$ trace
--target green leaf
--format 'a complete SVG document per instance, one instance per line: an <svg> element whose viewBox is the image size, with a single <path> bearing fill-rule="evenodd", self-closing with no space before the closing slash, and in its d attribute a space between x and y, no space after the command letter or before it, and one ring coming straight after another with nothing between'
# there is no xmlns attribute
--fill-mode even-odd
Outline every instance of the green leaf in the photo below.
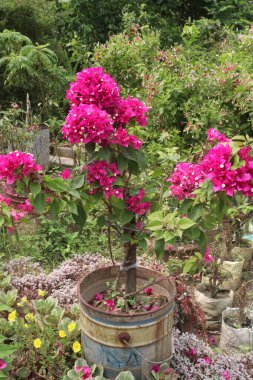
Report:
<svg viewBox="0 0 253 380"><path fill-rule="evenodd" d="M44 182L46 187L51 190L57 192L63 192L68 190L69 188L68 182L63 180L62 178L52 178L48 176L44 176Z"/></svg>
<svg viewBox="0 0 253 380"><path fill-rule="evenodd" d="M159 239L161 240L156 240L155 243L154 249L156 253L157 258L160 259L164 256L165 244L165 243L164 239Z"/></svg>
<svg viewBox="0 0 253 380"><path fill-rule="evenodd" d="M77 176L71 181L70 185L71 189L78 189L82 187L84 183L84 177L83 175L79 175Z"/></svg>
<svg viewBox="0 0 253 380"><path fill-rule="evenodd" d="M140 171L139 168L138 163L132 160L129 160L128 163L128 169L131 174L138 175Z"/></svg>
<svg viewBox="0 0 253 380"><path fill-rule="evenodd" d="M89 143L85 145L85 148L89 155L90 155L95 151L95 147L96 147L95 143L89 142Z"/></svg>
<svg viewBox="0 0 253 380"><path fill-rule="evenodd" d="M126 371L124 372L120 372L118 376L114 379L117 380L135 380L134 376L133 375L130 371Z"/></svg>
<svg viewBox="0 0 253 380"><path fill-rule="evenodd" d="M58 198L57 200L55 197L50 205L50 210L52 214L52 215L54 218L59 214L60 210Z"/></svg>
<svg viewBox="0 0 253 380"><path fill-rule="evenodd" d="M125 209L126 205L125 201L112 196L110 199L111 205L112 203L113 208L121 209Z"/></svg>
<svg viewBox="0 0 253 380"><path fill-rule="evenodd" d="M146 239L142 239L138 241L138 246L144 250L148 249L147 248L147 243Z"/></svg>
<svg viewBox="0 0 253 380"><path fill-rule="evenodd" d="M109 147L103 147L105 148L101 148L99 151L100 154L102 159L107 161L109 163L111 155L111 152Z"/></svg>
<svg viewBox="0 0 253 380"><path fill-rule="evenodd" d="M106 224L106 220L104 216L102 215L100 215L97 219L97 224L99 228L101 228Z"/></svg>
<svg viewBox="0 0 253 380"><path fill-rule="evenodd" d="M181 220L180 218L178 225L180 229L185 230L191 227L196 224L195 222L190 219L186 218L182 218Z"/></svg>
<svg viewBox="0 0 253 380"><path fill-rule="evenodd" d="M0 311L7 311L11 312L12 310L12 308L7 305L3 304L0 304Z"/></svg>
<svg viewBox="0 0 253 380"><path fill-rule="evenodd" d="M8 344L9 345L2 343L0 343L0 357L3 358L8 355L12 355L14 353L18 350L18 346L15 344L16 345Z"/></svg>
<svg viewBox="0 0 253 380"><path fill-rule="evenodd" d="M167 230L164 234L164 238L166 243L172 240L176 237L175 233L168 231Z"/></svg>
<svg viewBox="0 0 253 380"><path fill-rule="evenodd" d="M46 194L42 193L40 193L36 195L36 196L32 202L32 203L34 207L38 213L42 213L44 211L46 204Z"/></svg>
<svg viewBox="0 0 253 380"><path fill-rule="evenodd" d="M147 226L147 227L150 231L154 231L161 230L163 228L163 224L158 220L154 220L154 221L149 222Z"/></svg>
<svg viewBox="0 0 253 380"><path fill-rule="evenodd" d="M156 221L159 220L157 221L163 222L163 213L161 211L157 211L152 213L148 216L148 220L152 221Z"/></svg>
<svg viewBox="0 0 253 380"><path fill-rule="evenodd" d="M30 184L30 190L32 193L34 197L41 192L41 187L39 183L35 182L31 183Z"/></svg>
<svg viewBox="0 0 253 380"><path fill-rule="evenodd" d="M119 223L122 223L120 224L124 225L130 222L135 216L135 214L128 210L124 209L125 210L120 210L119 214L118 212L117 215Z"/></svg>
<svg viewBox="0 0 253 380"><path fill-rule="evenodd" d="M71 201L67 203L68 208L70 212L71 213L76 215L78 214L77 207L77 206L75 202L71 202Z"/></svg>
<svg viewBox="0 0 253 380"><path fill-rule="evenodd" d="M125 170L129 169L128 168L128 162L125 157L121 154L118 155L117 164L118 168L122 174Z"/></svg>
<svg viewBox="0 0 253 380"><path fill-rule="evenodd" d="M78 206L77 204L77 216L76 214L72 214L72 216L79 229L80 233L82 231L86 221L87 217L86 211L85 210L83 206L84 205L79 204Z"/></svg>

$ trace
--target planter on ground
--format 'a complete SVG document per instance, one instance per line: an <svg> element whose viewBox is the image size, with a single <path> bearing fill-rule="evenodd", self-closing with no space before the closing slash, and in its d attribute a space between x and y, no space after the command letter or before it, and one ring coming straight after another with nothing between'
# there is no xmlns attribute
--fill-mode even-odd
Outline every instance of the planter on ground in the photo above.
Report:
<svg viewBox="0 0 253 380"><path fill-rule="evenodd" d="M234 292L231 290L222 290L218 293L217 298L212 298L206 290L206 284L199 284L194 290L194 294L197 302L205 314L206 322L207 329L212 330L217 330L220 328L222 317L222 312L228 307L232 307Z"/></svg>
<svg viewBox="0 0 253 380"><path fill-rule="evenodd" d="M227 324L225 321L227 317L237 317L239 309L237 308L228 308L222 312L222 323L220 343L220 347L225 353L229 354L239 352L243 349L253 350L253 332L252 327L235 328ZM252 311L251 319L253 319L253 313Z"/></svg>
<svg viewBox="0 0 253 380"><path fill-rule="evenodd" d="M239 261L224 261L222 264L222 270L227 273L227 278L223 281L221 286L219 287L222 289L232 290L234 291L238 289L241 285L242 281L242 270L244 262L243 260ZM207 285L209 282L209 278L205 276L202 276L202 283Z"/></svg>
<svg viewBox="0 0 253 380"><path fill-rule="evenodd" d="M106 289L106 282L111 281L115 281L118 271L118 266L110 266L93 271L84 277L79 286L79 294L81 317L82 341L85 353L85 358L89 364L94 363L102 365L105 369L105 375L109 378L115 378L118 373L122 371L130 370L137 380L142 379L142 367L145 360L142 358L156 362L168 361L172 353L172 335L173 315L175 292L175 288L172 282L168 278L162 277L160 273L143 267L137 267L137 287L145 286L150 279L158 280L157 284L153 285L154 293L162 295L167 297L168 302L157 310L133 314L118 314L101 310L89 304L89 303L96 293L103 293ZM121 283L124 283L124 276L122 275Z"/></svg>
<svg viewBox="0 0 253 380"><path fill-rule="evenodd" d="M244 259L243 268L243 270L248 271L250 270L251 263L253 255L253 247L251 246L244 246L242 247L234 247L232 251L232 253L233 257L240 256Z"/></svg>

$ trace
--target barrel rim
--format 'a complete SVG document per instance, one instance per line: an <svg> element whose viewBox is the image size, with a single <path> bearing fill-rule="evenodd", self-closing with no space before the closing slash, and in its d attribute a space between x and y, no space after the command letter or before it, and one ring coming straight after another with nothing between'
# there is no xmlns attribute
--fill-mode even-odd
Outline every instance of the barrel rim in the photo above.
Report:
<svg viewBox="0 0 253 380"><path fill-rule="evenodd" d="M108 265L101 268L98 268L88 273L79 281L78 286L78 298L83 304L85 306L89 309L102 315L109 316L121 317L130 318L149 315L158 313L167 307L171 303L175 301L176 292L176 288L174 282L164 276L164 279L167 279L171 284L173 289L173 293L168 301L158 309L154 311L150 310L150 311L134 313L135 314L123 313L118 313L116 314L102 310L91 305L84 299L81 293L81 285L85 279L87 277L92 273L98 271L106 270L107 269L116 267L120 267L120 265ZM137 269L143 269L147 270L147 269L156 274L161 275L159 272L150 268L142 266L138 266Z"/></svg>

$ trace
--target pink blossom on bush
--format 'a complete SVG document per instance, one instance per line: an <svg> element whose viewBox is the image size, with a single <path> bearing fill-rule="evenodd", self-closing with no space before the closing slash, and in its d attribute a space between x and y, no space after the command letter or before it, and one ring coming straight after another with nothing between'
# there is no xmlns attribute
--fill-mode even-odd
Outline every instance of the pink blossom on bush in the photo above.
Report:
<svg viewBox="0 0 253 380"><path fill-rule="evenodd" d="M138 123L142 126L146 126L147 124L147 118L146 114L148 111L148 107L146 107L144 103L140 101L136 98L132 98L130 95L127 99L121 99L117 109L115 109L114 119L119 126L123 126L127 124L132 118L135 118Z"/></svg>
<svg viewBox="0 0 253 380"><path fill-rule="evenodd" d="M85 69L77 73L76 77L76 81L70 84L69 90L67 91L66 98L70 100L71 106L83 104L94 104L98 107L107 111L108 112L113 111L115 107L119 104L120 99L119 94L120 90L116 82L109 75L104 73L103 68L99 67Z"/></svg>
<svg viewBox="0 0 253 380"><path fill-rule="evenodd" d="M11 202L11 199L4 196L0 194L0 203L4 203L9 206L10 206Z"/></svg>
<svg viewBox="0 0 253 380"><path fill-rule="evenodd" d="M24 204L20 203L19 205L18 203L18 209L24 212L24 213L28 213L32 211L33 210L33 206L31 205L29 200L27 199L26 199Z"/></svg>
<svg viewBox="0 0 253 380"><path fill-rule="evenodd" d="M208 141L223 142L227 142L231 141L225 136L225 134L220 133L218 130L211 128L207 131L207 139Z"/></svg>
<svg viewBox="0 0 253 380"><path fill-rule="evenodd" d="M171 176L166 181L172 183L172 185L168 187L170 188L173 196L180 200L191 197L194 197L193 191L197 189L204 180L202 168L198 165L187 162L183 162L176 165L174 171Z"/></svg>
<svg viewBox="0 0 253 380"><path fill-rule="evenodd" d="M120 175L120 172L117 167L115 163L110 164L106 160L101 161L96 161L84 167L83 169L87 169L87 180L90 185L97 184L102 189L104 196L108 199L112 195L120 199L124 198L123 197L123 190L120 188L113 188L113 184L117 179ZM94 188L94 194L100 188Z"/></svg>
<svg viewBox="0 0 253 380"><path fill-rule="evenodd" d="M0 370L1 370L7 367L7 363L2 359L0 359Z"/></svg>
<svg viewBox="0 0 253 380"><path fill-rule="evenodd" d="M141 189L136 196L130 196L126 199L127 209L130 211L139 215L143 215L149 212L151 206L151 202L142 202L142 200L145 194L144 189Z"/></svg>
<svg viewBox="0 0 253 380"><path fill-rule="evenodd" d="M17 180L22 180L26 177L31 177L42 171L43 167L41 165L37 165L34 159L32 154L17 151L11 152L5 155L0 155L0 180L6 180L7 185L11 185Z"/></svg>
<svg viewBox="0 0 253 380"><path fill-rule="evenodd" d="M215 260L215 258L210 254L210 250L209 246L207 246L205 251L204 258L204 262L207 263L214 262Z"/></svg>
<svg viewBox="0 0 253 380"><path fill-rule="evenodd" d="M229 144L220 143L212 148L211 148L200 164L200 166L205 174L205 178L211 180L213 187L214 192L223 191L229 196L233 196L236 189L236 180L237 172L231 169L231 161L232 150Z"/></svg>
<svg viewBox="0 0 253 380"><path fill-rule="evenodd" d="M143 143L143 142L134 135L129 135L127 130L120 127L119 129L115 131L112 137L111 142L112 144L116 144L122 146L127 147L130 145L135 149L139 150L141 147Z"/></svg>
<svg viewBox="0 0 253 380"><path fill-rule="evenodd" d="M236 170L237 174L236 180L237 186L237 190L241 192L246 196L253 196L253 188L252 184L253 172L253 157L250 155L251 151L251 147L243 147L238 153L239 157L244 161L245 161L245 165L241 167Z"/></svg>
<svg viewBox="0 0 253 380"><path fill-rule="evenodd" d="M79 106L74 106L69 112L65 120L65 124L62 129L62 132L64 136L69 142L74 144L82 142L87 145L90 142L96 143L100 145L108 145L110 136L114 131L113 126L113 122L109 116L106 111L102 110L94 104L90 105L86 104L82 104Z"/></svg>
<svg viewBox="0 0 253 380"><path fill-rule="evenodd" d="M71 171L69 169L65 168L66 169L63 169L62 173L59 175L65 180L69 179L71 175Z"/></svg>

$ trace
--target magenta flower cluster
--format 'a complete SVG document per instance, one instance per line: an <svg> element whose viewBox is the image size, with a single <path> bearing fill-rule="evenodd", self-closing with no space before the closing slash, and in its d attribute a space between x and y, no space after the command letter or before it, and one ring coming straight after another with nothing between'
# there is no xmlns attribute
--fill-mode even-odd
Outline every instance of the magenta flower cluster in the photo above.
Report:
<svg viewBox="0 0 253 380"><path fill-rule="evenodd" d="M204 181L203 173L199 165L186 162L178 164L174 170L172 176L167 179L167 182L171 182L172 184L170 188L172 192L173 196L180 200L187 198L192 196L193 191L199 188L200 183Z"/></svg>
<svg viewBox="0 0 253 380"><path fill-rule="evenodd" d="M107 74L103 73L103 68L96 67L83 70L77 74L76 81L71 84L66 97L71 101L71 109L66 119L65 124L62 129L63 135L71 143L82 143L86 144L90 142L95 143L101 146L106 146L111 144L115 144L126 147L131 146L135 149L140 149L142 142L134 135L129 135L127 130L123 128L131 119L135 119L141 126L147 125L147 119L146 115L148 108L136 98L130 96L126 99L120 97L120 90L115 81Z"/></svg>
<svg viewBox="0 0 253 380"><path fill-rule="evenodd" d="M22 180L26 177L30 177L42 171L43 167L41 165L37 165L34 159L32 154L26 153L19 151L14 151L16 152L11 152L5 155L1 155L0 166L0 180L5 180L7 185L11 185L17 180Z"/></svg>
<svg viewBox="0 0 253 380"><path fill-rule="evenodd" d="M143 198L145 194L144 189L140 189L140 190L137 195L133 196L130 196L126 199L127 209L138 215L143 215L150 211L149 210L151 206L151 202L142 202Z"/></svg>
<svg viewBox="0 0 253 380"><path fill-rule="evenodd" d="M186 163L179 163L172 174L167 181L172 183L170 187L173 196L180 200L194 196L193 192L197 189L202 182L209 180L212 182L214 192L220 191L225 192L228 196L232 197L237 190L244 195L250 197L253 195L253 187L252 183L253 175L253 158L251 155L251 147L243 147L238 153L238 155L242 165L237 169L233 169L232 158L233 160L233 154L231 146L226 136L212 129L208 131L209 140L213 141L217 140L218 144L212 147L209 151L198 164Z"/></svg>
<svg viewBox="0 0 253 380"><path fill-rule="evenodd" d="M120 176L120 172L117 167L115 163L110 164L104 160L102 161L96 161L93 163L87 165L82 169L87 169L87 181L92 185L99 185L100 188L94 187L91 191L92 195L96 193L98 189L101 188L103 189L103 193L106 199L110 198L111 194L119 199L123 199L123 189L119 187L113 188L113 184Z"/></svg>

